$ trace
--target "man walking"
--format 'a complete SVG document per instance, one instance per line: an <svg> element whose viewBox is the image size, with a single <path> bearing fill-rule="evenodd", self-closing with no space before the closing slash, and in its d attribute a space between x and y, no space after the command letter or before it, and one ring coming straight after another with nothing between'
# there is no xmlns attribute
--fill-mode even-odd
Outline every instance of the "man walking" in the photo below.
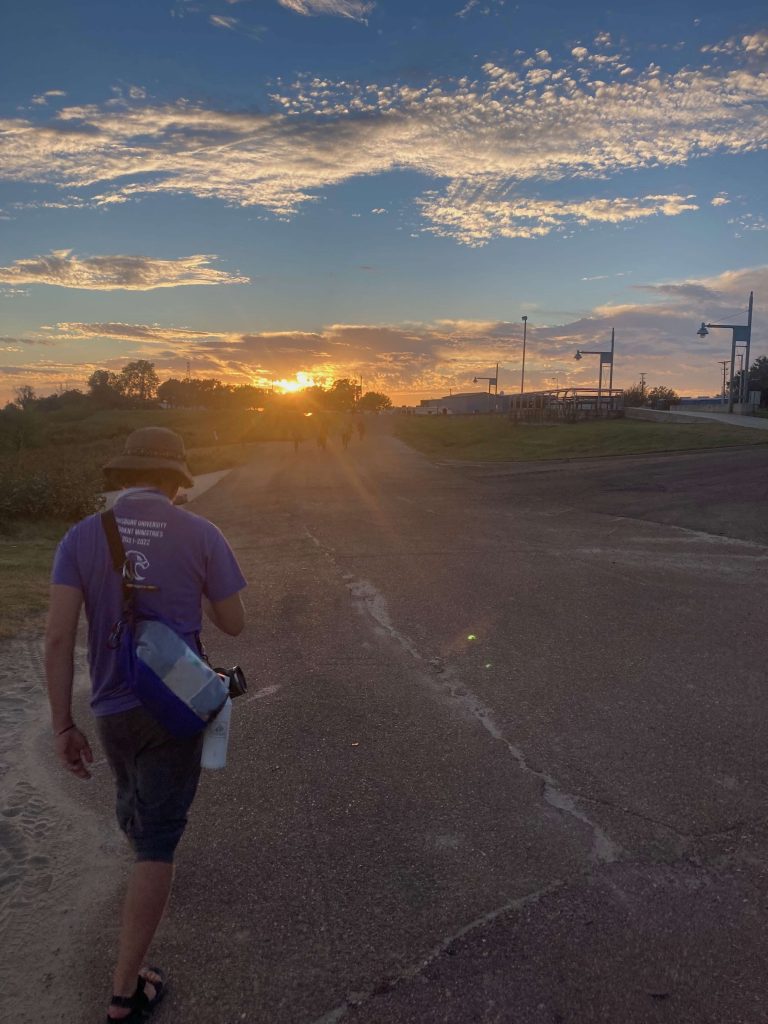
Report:
<svg viewBox="0 0 768 1024"><path fill-rule="evenodd" d="M115 651L109 647L109 636L122 611L121 575L115 571L100 515L93 515L73 526L60 543L54 561L45 647L46 673L56 753L67 770L86 780L93 757L88 739L72 718L73 659L79 615L84 603L88 624L88 652L92 691L91 706L117 788L116 812L119 825L129 839L136 856L124 902L118 953L107 1020L143 1021L164 995L164 972L146 966L145 957L163 915L172 884L174 852L183 832L199 780L202 734L186 739L175 739L149 715L119 673ZM127 438L124 453L105 466L112 483L124 488L113 509L134 580L150 589L136 590L139 614L160 616L197 651L202 613L224 634L239 635L245 623L240 593L246 582L225 538L212 523L172 504L180 487L192 485L182 438L166 428L149 427L135 431Z"/></svg>

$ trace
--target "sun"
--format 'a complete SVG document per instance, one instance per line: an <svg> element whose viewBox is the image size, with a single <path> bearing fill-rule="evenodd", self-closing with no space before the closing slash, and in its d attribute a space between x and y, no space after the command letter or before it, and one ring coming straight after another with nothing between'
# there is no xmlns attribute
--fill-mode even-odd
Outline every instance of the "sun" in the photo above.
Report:
<svg viewBox="0 0 768 1024"><path fill-rule="evenodd" d="M316 382L313 376L307 373L299 371L294 380L283 379L274 382L274 388L284 393L294 393L307 388L315 386Z"/></svg>

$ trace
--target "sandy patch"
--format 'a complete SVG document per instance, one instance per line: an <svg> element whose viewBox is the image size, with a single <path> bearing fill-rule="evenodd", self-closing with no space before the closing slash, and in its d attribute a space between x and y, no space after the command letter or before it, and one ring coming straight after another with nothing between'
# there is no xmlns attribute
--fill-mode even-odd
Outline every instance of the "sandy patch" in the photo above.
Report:
<svg viewBox="0 0 768 1024"><path fill-rule="evenodd" d="M108 768L103 759L97 764L93 782L85 784L66 775L53 758L47 703L44 693L41 639L22 639L6 644L0 668L0 950L0 1019L21 1023L83 1020L76 980L77 966L88 944L93 944L97 910L114 890L128 855L109 814L105 812L111 787ZM75 706L78 720L86 722L88 690L83 649L78 649ZM89 721L86 730L93 743L95 731Z"/></svg>

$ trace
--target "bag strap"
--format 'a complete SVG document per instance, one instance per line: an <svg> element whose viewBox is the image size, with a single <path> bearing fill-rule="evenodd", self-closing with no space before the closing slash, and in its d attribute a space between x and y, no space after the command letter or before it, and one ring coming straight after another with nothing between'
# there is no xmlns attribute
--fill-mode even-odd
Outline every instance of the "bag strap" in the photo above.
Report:
<svg viewBox="0 0 768 1024"><path fill-rule="evenodd" d="M136 582L132 566L126 554L114 512L111 508L101 514L101 522L108 541L113 567L117 571L121 573L121 578L124 602L126 608L132 608L136 590L157 592L160 588L155 585Z"/></svg>
<svg viewBox="0 0 768 1024"><path fill-rule="evenodd" d="M121 573L121 579L124 607L124 614L133 614L135 610L135 590L159 591L159 587L153 585L136 583L133 577L132 569L127 556L113 509L109 509L103 512L100 517L102 526L106 536L114 570ZM209 659L199 631L194 634L200 657L210 665Z"/></svg>
<svg viewBox="0 0 768 1024"><path fill-rule="evenodd" d="M112 560L113 568L117 571L122 573L125 565L126 555L124 547L115 516L113 510L109 509L101 514L101 523L107 539Z"/></svg>

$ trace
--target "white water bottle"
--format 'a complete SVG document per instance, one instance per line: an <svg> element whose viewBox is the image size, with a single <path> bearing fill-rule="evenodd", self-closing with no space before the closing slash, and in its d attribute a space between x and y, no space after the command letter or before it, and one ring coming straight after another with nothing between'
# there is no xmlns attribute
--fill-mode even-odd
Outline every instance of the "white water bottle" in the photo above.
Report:
<svg viewBox="0 0 768 1024"><path fill-rule="evenodd" d="M226 702L216 717L205 729L201 761L201 767L208 769L219 769L224 768L226 764L232 704L231 698L227 697Z"/></svg>

